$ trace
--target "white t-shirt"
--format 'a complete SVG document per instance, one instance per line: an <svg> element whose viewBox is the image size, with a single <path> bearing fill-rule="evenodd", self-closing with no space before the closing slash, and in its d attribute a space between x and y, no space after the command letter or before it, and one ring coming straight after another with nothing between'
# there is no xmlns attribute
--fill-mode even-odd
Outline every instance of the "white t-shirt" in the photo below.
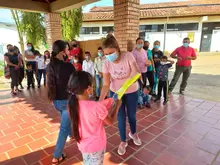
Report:
<svg viewBox="0 0 220 165"><path fill-rule="evenodd" d="M24 52L28 55L26 56L34 56L33 52L29 50L27 50ZM32 62L30 61L37 61L34 59L30 59L26 58L26 61Z"/></svg>
<svg viewBox="0 0 220 165"><path fill-rule="evenodd" d="M46 59L45 63L46 65L46 66L50 63L50 59Z"/></svg>
<svg viewBox="0 0 220 165"><path fill-rule="evenodd" d="M91 60L87 62L85 59L83 62L82 68L84 72L85 71L89 73L93 76L95 75L94 64Z"/></svg>
<svg viewBox="0 0 220 165"><path fill-rule="evenodd" d="M44 56L40 56L42 57L37 56L36 59L37 64L38 62L38 69L45 69L46 67L46 65L44 61Z"/></svg>

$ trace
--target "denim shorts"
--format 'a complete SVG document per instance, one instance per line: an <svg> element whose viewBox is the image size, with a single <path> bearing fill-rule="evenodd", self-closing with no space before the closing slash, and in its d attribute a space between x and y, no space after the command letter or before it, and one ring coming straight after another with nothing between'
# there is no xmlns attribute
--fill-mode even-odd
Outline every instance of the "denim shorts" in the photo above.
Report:
<svg viewBox="0 0 220 165"><path fill-rule="evenodd" d="M104 157L105 150L101 150L101 151L90 153L82 153L83 159L83 161L84 165L103 165Z"/></svg>

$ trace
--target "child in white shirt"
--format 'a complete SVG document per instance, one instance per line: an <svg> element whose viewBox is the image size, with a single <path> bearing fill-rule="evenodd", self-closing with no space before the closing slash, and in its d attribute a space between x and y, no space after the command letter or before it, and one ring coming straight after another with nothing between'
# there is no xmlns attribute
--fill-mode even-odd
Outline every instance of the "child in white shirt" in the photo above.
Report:
<svg viewBox="0 0 220 165"><path fill-rule="evenodd" d="M90 52L86 51L88 52L85 52L85 61L84 59L82 67L83 71L85 71L89 73L94 77L95 75L94 64L92 60L91 61L91 56Z"/></svg>

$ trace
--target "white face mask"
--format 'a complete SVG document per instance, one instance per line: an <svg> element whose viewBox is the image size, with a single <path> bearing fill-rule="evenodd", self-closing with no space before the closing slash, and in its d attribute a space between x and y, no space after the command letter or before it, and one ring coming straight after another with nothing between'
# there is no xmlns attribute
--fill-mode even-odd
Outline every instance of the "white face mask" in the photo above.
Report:
<svg viewBox="0 0 220 165"><path fill-rule="evenodd" d="M165 63L167 62L162 62L161 60L160 64L163 65L167 64Z"/></svg>
<svg viewBox="0 0 220 165"><path fill-rule="evenodd" d="M73 59L74 63L78 63L78 60L74 60Z"/></svg>

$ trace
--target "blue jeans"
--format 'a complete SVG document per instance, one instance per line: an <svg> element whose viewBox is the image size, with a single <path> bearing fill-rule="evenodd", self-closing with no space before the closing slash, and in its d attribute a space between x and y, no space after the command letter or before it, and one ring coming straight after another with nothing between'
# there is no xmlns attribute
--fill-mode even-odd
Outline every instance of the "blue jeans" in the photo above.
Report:
<svg viewBox="0 0 220 165"><path fill-rule="evenodd" d="M96 96L99 97L100 96L100 92L101 84L103 80L102 77L101 79L99 75L96 75L95 80L96 78Z"/></svg>
<svg viewBox="0 0 220 165"><path fill-rule="evenodd" d="M149 104L150 103L150 99L149 95L144 95L146 96L139 96L138 102L141 106L144 105Z"/></svg>
<svg viewBox="0 0 220 165"><path fill-rule="evenodd" d="M119 107L118 116L118 127L120 135L120 137L121 141L125 142L126 140L126 113L127 115L130 127L131 133L134 134L136 133L136 112L138 104L138 91L128 94L125 94L122 98L122 104L120 108ZM110 95L111 97L115 94L114 93L110 91Z"/></svg>
<svg viewBox="0 0 220 165"><path fill-rule="evenodd" d="M46 83L46 70L44 69L38 69L38 84L40 87L41 84L41 80L43 74L44 80L44 86Z"/></svg>
<svg viewBox="0 0 220 165"><path fill-rule="evenodd" d="M158 79L158 68L155 68L154 81L153 90L152 90L154 94L156 94L156 90L158 85L159 80Z"/></svg>
<svg viewBox="0 0 220 165"><path fill-rule="evenodd" d="M56 109L61 115L61 119L60 130L57 141L55 150L54 155L55 158L60 158L62 156L64 149L67 137L73 133L70 132L72 132L71 128L71 124L70 120L67 106L68 104L68 100L54 100L53 102Z"/></svg>

